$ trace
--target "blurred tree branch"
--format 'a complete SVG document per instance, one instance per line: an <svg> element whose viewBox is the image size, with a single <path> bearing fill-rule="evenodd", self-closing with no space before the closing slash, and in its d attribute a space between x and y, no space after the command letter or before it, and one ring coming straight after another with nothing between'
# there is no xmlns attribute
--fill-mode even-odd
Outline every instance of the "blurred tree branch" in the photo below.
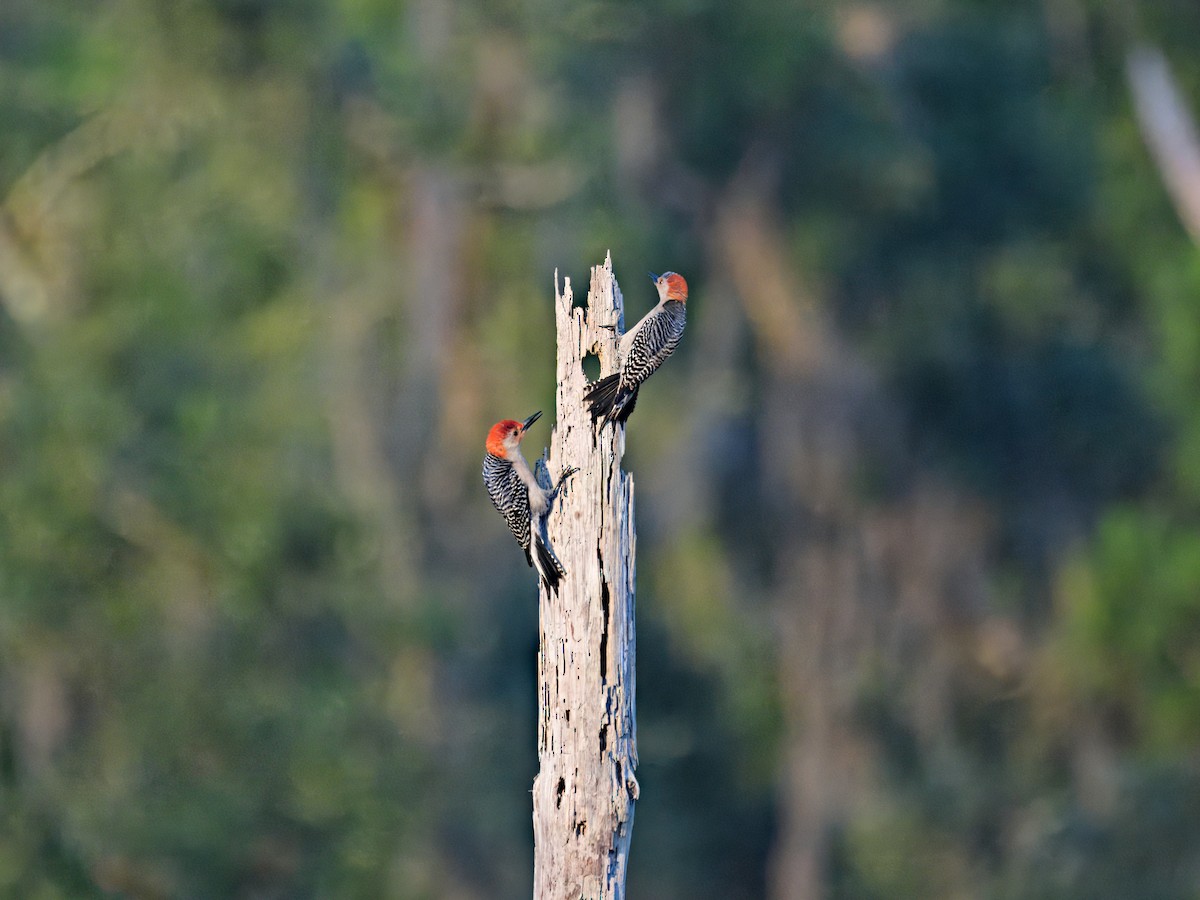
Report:
<svg viewBox="0 0 1200 900"><path fill-rule="evenodd" d="M1140 45L1129 52L1126 61L1126 72L1139 125L1144 139L1157 165L1167 191L1179 217L1194 242L1200 247L1200 135L1180 88L1163 53L1155 47Z"/></svg>
<svg viewBox="0 0 1200 900"><path fill-rule="evenodd" d="M867 385L865 373L844 350L788 257L773 215L771 155L752 150L716 210L714 242L740 296L765 368L763 408L763 481L778 523L776 572L769 585L776 631L784 742L780 778L780 826L768 879L773 900L810 900L823 895L823 875L831 831L844 816L855 786L865 782L860 739L852 722L855 682L864 654L873 643L871 622L878 619L861 607L870 602L855 525L857 512L847 487L859 452L854 432Z"/></svg>
<svg viewBox="0 0 1200 900"><path fill-rule="evenodd" d="M879 746L861 718L861 704L876 666L894 675L897 695L922 745L941 750L947 721L952 717L955 680L990 649L985 624L987 523L969 496L914 476L896 496L885 502L862 496L862 476L882 457L911 477L905 427L875 373L841 335L790 258L775 209L770 154L753 151L717 205L712 238L715 252L741 299L764 369L761 420L763 503L778 545L767 589L771 598L784 733L780 774L780 824L768 877L773 900L808 900L827 895L827 873L833 838L871 795Z"/></svg>
<svg viewBox="0 0 1200 900"><path fill-rule="evenodd" d="M70 207L64 205L73 186L103 162L126 151L169 153L187 135L215 117L220 106L215 91L192 80L187 84L188 96L182 100L172 88L157 82L143 84L117 104L92 114L52 144L43 149L12 186L0 207L0 300L14 320L29 325L62 311L68 303L71 282L79 264L73 240Z"/></svg>

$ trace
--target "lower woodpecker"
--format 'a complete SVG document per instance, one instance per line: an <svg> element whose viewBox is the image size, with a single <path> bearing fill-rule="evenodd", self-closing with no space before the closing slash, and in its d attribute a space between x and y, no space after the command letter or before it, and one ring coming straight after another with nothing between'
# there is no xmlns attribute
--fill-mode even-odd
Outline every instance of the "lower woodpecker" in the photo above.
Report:
<svg viewBox="0 0 1200 900"><path fill-rule="evenodd" d="M555 593L566 572L550 548L546 531L546 520L556 496L567 478L579 470L573 467L565 470L552 489L542 488L520 451L520 443L532 425L541 415L540 410L522 422L506 419L493 425L487 435L483 465L483 479L490 498L524 552L528 563L536 569L541 579Z"/></svg>

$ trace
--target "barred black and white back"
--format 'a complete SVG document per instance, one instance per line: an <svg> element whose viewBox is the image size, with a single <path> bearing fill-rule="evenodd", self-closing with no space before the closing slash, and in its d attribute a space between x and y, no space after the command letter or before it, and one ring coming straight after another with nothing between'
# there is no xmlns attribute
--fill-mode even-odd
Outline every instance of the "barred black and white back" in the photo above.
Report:
<svg viewBox="0 0 1200 900"><path fill-rule="evenodd" d="M553 590L557 592L560 579L566 574L562 566L549 549L540 522L534 524L529 501L528 488L519 476L513 464L508 460L490 453L485 453L482 472L484 483L493 504L501 515L524 552L528 564L537 570L541 578Z"/></svg>
<svg viewBox="0 0 1200 900"><path fill-rule="evenodd" d="M603 418L605 422L625 422L634 410L640 385L673 353L683 335L686 324L686 308L683 302L671 300L654 307L633 329L622 336L620 349L621 367L618 372L599 380L586 391L585 400L589 403L593 419Z"/></svg>
<svg viewBox="0 0 1200 900"><path fill-rule="evenodd" d="M665 360L671 356L682 337L686 324L686 306L680 301L668 301L655 313L649 314L635 327L627 349L623 348L623 360L620 383L624 390L635 391Z"/></svg>
<svg viewBox="0 0 1200 900"><path fill-rule="evenodd" d="M511 532L525 553L528 563L532 565L530 554L530 509L527 488L517 474L510 461L486 452L483 462L483 480L492 503L505 520Z"/></svg>

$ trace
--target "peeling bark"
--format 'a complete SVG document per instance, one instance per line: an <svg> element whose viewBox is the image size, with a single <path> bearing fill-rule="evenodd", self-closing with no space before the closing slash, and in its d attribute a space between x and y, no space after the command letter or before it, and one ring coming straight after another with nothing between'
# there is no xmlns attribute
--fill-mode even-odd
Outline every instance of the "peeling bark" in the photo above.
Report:
<svg viewBox="0 0 1200 900"><path fill-rule="evenodd" d="M559 293L556 275L557 377L557 416L548 468L554 476L570 465L580 469L567 483L548 522L552 545L568 573L557 596L540 586L539 704L539 772L533 787L535 854L534 900L623 899L634 807L638 794L634 686L634 568L633 481L620 467L624 446L624 428L605 427L597 436L582 397L586 384L582 360L591 353L599 357L602 375L615 371L617 343L624 324L622 299L609 259L592 270L587 307L575 307L569 278Z"/></svg>

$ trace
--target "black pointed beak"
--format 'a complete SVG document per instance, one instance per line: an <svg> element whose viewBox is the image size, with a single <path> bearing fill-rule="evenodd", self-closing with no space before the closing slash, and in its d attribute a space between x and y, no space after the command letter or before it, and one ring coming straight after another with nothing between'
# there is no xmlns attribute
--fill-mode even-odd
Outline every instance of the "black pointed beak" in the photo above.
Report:
<svg viewBox="0 0 1200 900"><path fill-rule="evenodd" d="M541 416L543 412L539 411L533 414L523 422L521 428L522 434L528 430Z"/></svg>
<svg viewBox="0 0 1200 900"><path fill-rule="evenodd" d="M648 272L648 274L652 281L658 282L657 281L660 276L659 275L652 272Z"/></svg>

